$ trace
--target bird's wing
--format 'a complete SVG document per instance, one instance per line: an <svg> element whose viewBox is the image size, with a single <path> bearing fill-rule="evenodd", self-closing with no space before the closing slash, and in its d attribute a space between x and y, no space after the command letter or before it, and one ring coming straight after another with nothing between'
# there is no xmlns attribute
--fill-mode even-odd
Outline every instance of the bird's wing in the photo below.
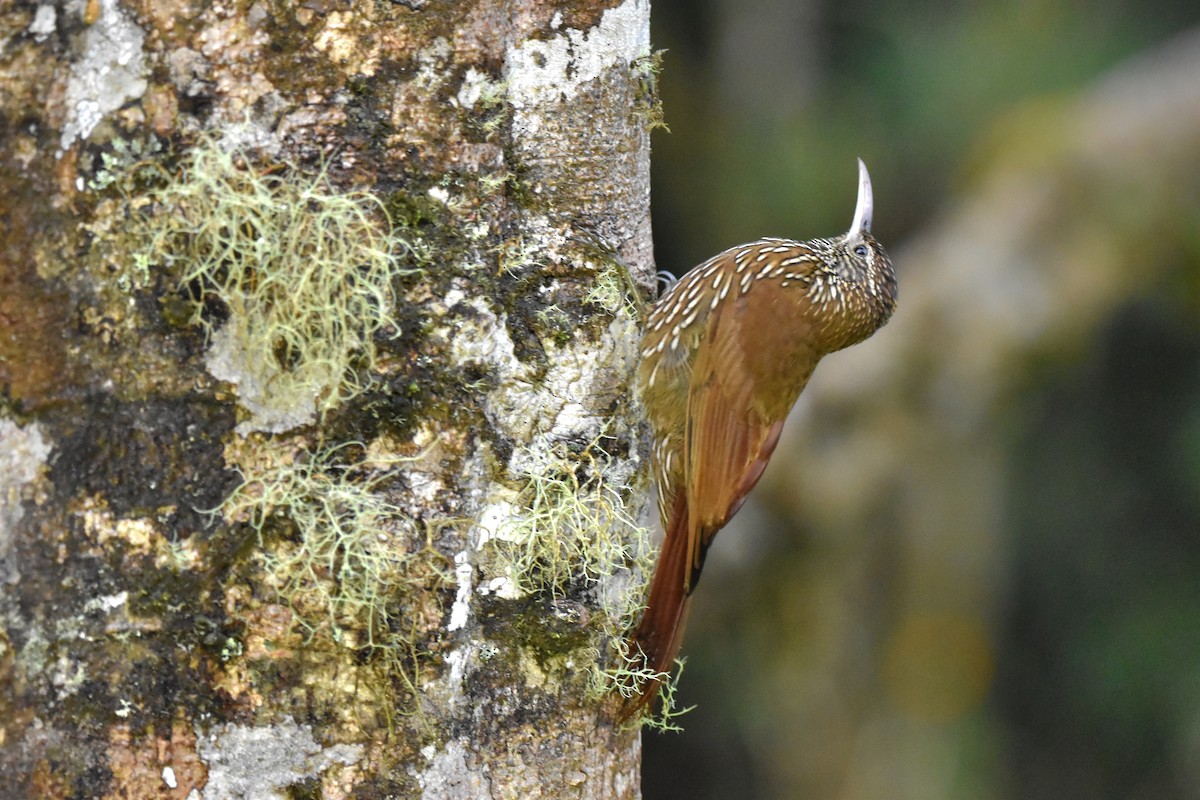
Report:
<svg viewBox="0 0 1200 800"><path fill-rule="evenodd" d="M688 401L689 411L684 443L685 487L689 517L688 550L691 567L684 590L693 588L712 537L742 505L746 496L760 478L780 435L784 420L764 418L750 399L758 380L747 371L747 361L735 348L741 347L740 338L730 326L737 324L728 314L710 320L708 345L700 348L693 369Z"/></svg>

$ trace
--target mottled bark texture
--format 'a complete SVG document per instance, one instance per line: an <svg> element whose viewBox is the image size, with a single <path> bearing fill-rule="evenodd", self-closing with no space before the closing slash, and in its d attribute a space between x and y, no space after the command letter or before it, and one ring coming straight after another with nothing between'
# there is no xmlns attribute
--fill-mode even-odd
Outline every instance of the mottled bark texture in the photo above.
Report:
<svg viewBox="0 0 1200 800"><path fill-rule="evenodd" d="M638 797L638 734L614 727L606 673L644 577L642 432L629 389L641 306L650 286L648 131L655 114L648 0L551 2L236 2L79 0L54 4L18 3L0 15L0 655L0 797Z"/></svg>

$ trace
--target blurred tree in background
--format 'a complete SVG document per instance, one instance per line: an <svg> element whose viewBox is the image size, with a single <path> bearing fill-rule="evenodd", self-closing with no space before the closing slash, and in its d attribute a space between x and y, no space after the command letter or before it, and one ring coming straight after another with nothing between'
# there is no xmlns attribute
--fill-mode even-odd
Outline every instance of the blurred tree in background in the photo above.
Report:
<svg viewBox="0 0 1200 800"><path fill-rule="evenodd" d="M854 156L864 157L875 181L877 233L897 261L902 297L895 320L870 342L825 361L802 399L755 502L715 544L691 620L682 700L699 703L680 736L646 736L645 798L1200 798L1200 26L1200 8L1193 2L999 3L822 3L809 0L659 0L654 5L655 45L668 48L661 83L670 134L654 140L654 214L658 266L679 273L727 246L763 235L804 238L834 234L848 227L854 199Z"/></svg>

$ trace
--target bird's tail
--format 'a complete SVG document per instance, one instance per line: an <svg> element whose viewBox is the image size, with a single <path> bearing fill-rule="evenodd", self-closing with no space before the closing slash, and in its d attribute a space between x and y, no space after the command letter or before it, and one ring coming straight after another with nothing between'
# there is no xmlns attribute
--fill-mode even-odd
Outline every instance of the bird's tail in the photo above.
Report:
<svg viewBox="0 0 1200 800"><path fill-rule="evenodd" d="M632 638L632 652L642 661L640 666L661 676L669 675L682 643L691 592L698 574L689 561L687 504L681 493L676 498L642 620ZM628 700L620 715L622 720L631 718L656 696L663 677L643 683L640 694Z"/></svg>

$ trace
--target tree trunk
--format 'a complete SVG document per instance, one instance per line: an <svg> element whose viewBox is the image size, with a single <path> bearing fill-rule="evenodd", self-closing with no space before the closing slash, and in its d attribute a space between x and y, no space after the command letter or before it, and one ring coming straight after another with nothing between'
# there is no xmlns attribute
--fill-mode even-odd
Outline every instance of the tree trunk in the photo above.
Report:
<svg viewBox="0 0 1200 800"><path fill-rule="evenodd" d="M619 643L644 587L646 494L640 415L629 394L642 303L653 274L649 234L649 130L656 116L647 1L543 3L468 2L171 4L90 0L85 4L25 6L0 21L0 488L0 797L638 797L638 733L617 727L606 688L622 680Z"/></svg>

